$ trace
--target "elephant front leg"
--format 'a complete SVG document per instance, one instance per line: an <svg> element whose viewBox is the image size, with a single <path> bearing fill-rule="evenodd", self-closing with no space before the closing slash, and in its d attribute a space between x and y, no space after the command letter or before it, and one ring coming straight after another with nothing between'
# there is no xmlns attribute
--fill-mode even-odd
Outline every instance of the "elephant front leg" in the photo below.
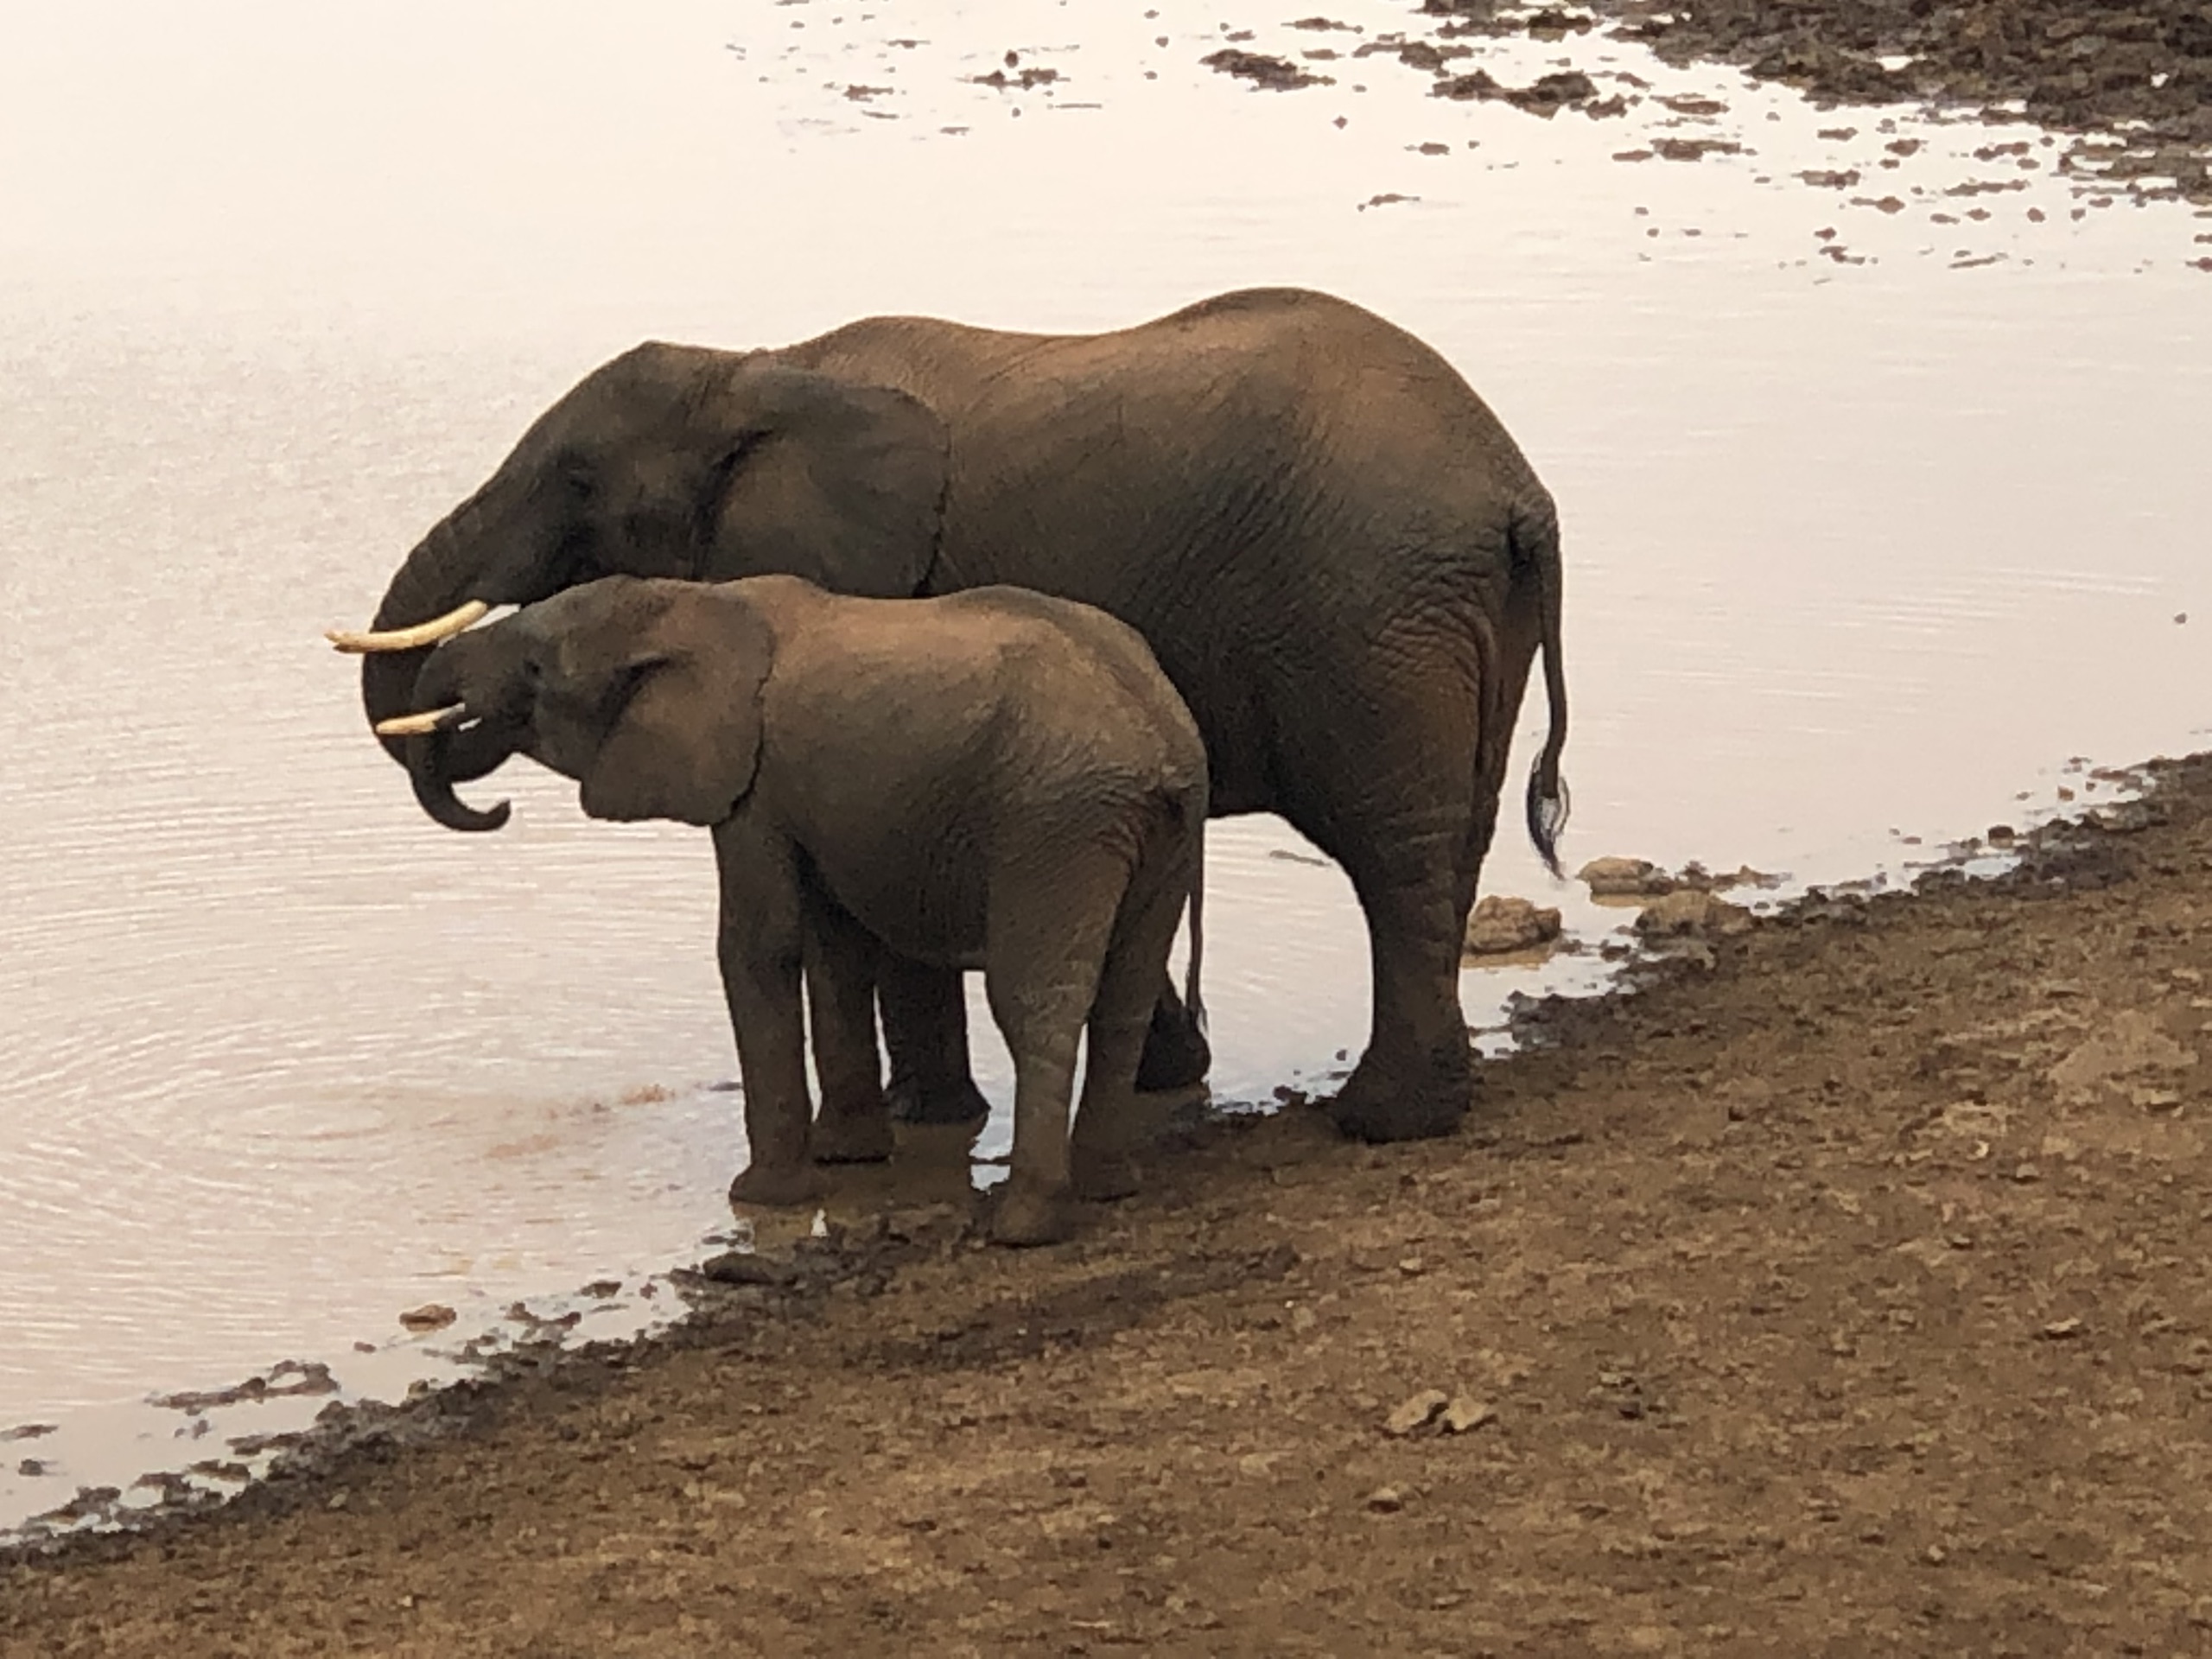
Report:
<svg viewBox="0 0 2212 1659"><path fill-rule="evenodd" d="M811 1155L817 1163L880 1162L893 1155L893 1136L883 1088L875 1027L875 994L881 950L875 938L825 894L810 893L806 907L808 1001L811 1020L816 1073L822 1087L821 1108L811 1131Z"/></svg>
<svg viewBox="0 0 2212 1659"><path fill-rule="evenodd" d="M732 1201L779 1206L809 1203L819 1196L822 1183L810 1157L810 1105L804 1058L804 1024L800 990L804 939L799 893L787 859L744 834L738 819L716 830L715 843L721 879L718 957L738 1053L750 1162L730 1185Z"/></svg>
<svg viewBox="0 0 2212 1659"><path fill-rule="evenodd" d="M920 963L886 952L880 963L878 986L891 1075L886 1092L892 1117L910 1123L957 1124L979 1122L988 1116L989 1106L972 1080L967 1030L967 1008L961 971Z"/></svg>

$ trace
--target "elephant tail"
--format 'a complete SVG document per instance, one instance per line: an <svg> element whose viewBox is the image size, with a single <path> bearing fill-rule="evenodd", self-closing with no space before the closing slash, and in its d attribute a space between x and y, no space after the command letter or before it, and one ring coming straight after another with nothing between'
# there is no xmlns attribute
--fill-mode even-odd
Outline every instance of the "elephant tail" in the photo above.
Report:
<svg viewBox="0 0 2212 1659"><path fill-rule="evenodd" d="M1569 815L1569 794L1560 772L1560 759L1567 733L1568 705L1561 649L1561 566L1556 508L1548 494L1538 487L1531 499L1517 505L1509 528L1516 563L1523 563L1536 585L1541 625L1541 648L1548 709L1547 741L1529 774L1525 803L1527 825L1531 840L1552 875L1562 875L1555 846Z"/></svg>
<svg viewBox="0 0 2212 1659"><path fill-rule="evenodd" d="M1195 837L1195 850L1189 899L1190 947L1183 988L1183 999L1194 1027L1203 1035L1206 1033L1207 1023L1201 988L1203 947L1203 909L1205 879L1205 815L1202 807L1198 821Z"/></svg>

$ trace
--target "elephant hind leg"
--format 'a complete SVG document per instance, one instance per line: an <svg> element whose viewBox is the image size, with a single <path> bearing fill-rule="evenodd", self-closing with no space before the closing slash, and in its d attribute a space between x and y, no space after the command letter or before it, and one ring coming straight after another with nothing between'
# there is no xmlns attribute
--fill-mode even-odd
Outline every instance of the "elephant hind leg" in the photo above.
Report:
<svg viewBox="0 0 2212 1659"><path fill-rule="evenodd" d="M810 1132L810 1154L817 1163L880 1162L892 1156L893 1137L881 1083L881 1064L876 1039L875 995L881 947L873 935L825 894L815 893L808 900L806 982L817 1075L821 1087L820 1109Z"/></svg>
<svg viewBox="0 0 2212 1659"><path fill-rule="evenodd" d="M1087 1027L1089 1042L1084 1086L1071 1134L1072 1181L1079 1197L1103 1201L1129 1196L1138 1186L1129 1137L1136 1117L1134 1094L1147 1088L1143 1067L1160 1020L1158 994L1167 980L1168 956L1194 874L1198 849L1179 829L1156 835L1124 897ZM1177 998L1174 1011L1186 1020L1191 1018Z"/></svg>
<svg viewBox="0 0 2212 1659"><path fill-rule="evenodd" d="M988 1103L973 1082L968 1037L967 1004L961 971L917 963L887 953L880 967L879 988L884 1034L890 1061L890 1079L885 1090L891 1116L902 1122L934 1124L979 1123L988 1116Z"/></svg>
<svg viewBox="0 0 2212 1659"><path fill-rule="evenodd" d="M1365 916L1370 944L1372 1023L1367 1048L1330 1108L1339 1128L1359 1140L1391 1141L1446 1135L1459 1125L1471 1103L1471 1067L1466 1025L1459 998L1459 973L1465 926L1496 810L1495 787L1483 791L1480 693L1464 667L1445 670L1406 683L1413 694L1344 722L1325 753L1301 755L1301 774L1310 782L1285 815L1346 870Z"/></svg>
<svg viewBox="0 0 2212 1659"><path fill-rule="evenodd" d="M1071 1113L1079 1043L1094 1007L1119 905L1128 881L1128 862L1103 849L1078 849L1054 868L1013 873L993 884L986 957L987 990L990 1007L1014 1059L1015 1074L1014 1127L1009 1178L999 1198L989 1230L995 1241L1013 1244L1051 1243L1066 1236L1071 1226Z"/></svg>
<svg viewBox="0 0 2212 1659"><path fill-rule="evenodd" d="M1170 978L1163 974L1152 1005L1135 1079L1136 1090L1145 1092L1176 1092L1205 1081L1212 1062L1210 1044Z"/></svg>

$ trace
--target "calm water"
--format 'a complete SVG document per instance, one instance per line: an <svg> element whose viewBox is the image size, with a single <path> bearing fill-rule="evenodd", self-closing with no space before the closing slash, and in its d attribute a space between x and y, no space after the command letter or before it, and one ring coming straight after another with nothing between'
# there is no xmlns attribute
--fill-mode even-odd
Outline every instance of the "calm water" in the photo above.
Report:
<svg viewBox="0 0 2212 1659"><path fill-rule="evenodd" d="M1516 82L1562 58L1728 101L1712 124L1648 105L1608 123L1443 103L1389 58L1335 61L1336 86L1265 94L1197 67L1214 13L1075 0L1048 15L1016 4L583 6L400 3L359 18L245 0L183 12L134 1L27 14L0 60L0 1425L235 1379L287 1355L337 1360L398 1339L397 1310L431 1299L475 1310L677 1260L716 1224L741 1147L712 952L709 855L696 831L588 824L558 780L513 769L514 826L468 839L429 826L359 725L351 667L319 645L322 626L365 620L394 561L569 382L640 336L774 344L871 311L925 311L1019 327L1111 327L1246 283L1306 283L1356 297L1437 343L1499 410L1562 501L1567 538L1573 863L1611 851L1842 879L2048 801L2069 756L2118 760L2202 746L2210 729L2212 277L2183 264L2212 224L2178 207L2091 206L2044 164L2022 191L1944 196L2018 165L1969 152L2034 133L1903 122L1925 148L1887 171L1878 116L1810 110L1718 71L1684 75L1600 39L1480 59ZM1252 1097L1326 1071L1365 1029L1364 950L1346 885L1273 819L1214 832L1209 965L1221 1093ZM1751 147L1693 164L1613 162L1667 122ZM90 1453L37 1480L0 1465L0 1522L66 1497ZM1062 78L1027 93L967 84L1014 49ZM1475 1020L1556 969L1469 974ZM1493 860L1491 891L1550 893L1517 841ZM1273 30L1260 48L1351 50L1358 36ZM1333 13L1374 33L1414 19L1379 0ZM1862 190L1811 189L1794 171L1860 166ZM982 1020L988 1090L1006 1095L1005 1065ZM1566 899L1592 935L1620 920Z"/></svg>

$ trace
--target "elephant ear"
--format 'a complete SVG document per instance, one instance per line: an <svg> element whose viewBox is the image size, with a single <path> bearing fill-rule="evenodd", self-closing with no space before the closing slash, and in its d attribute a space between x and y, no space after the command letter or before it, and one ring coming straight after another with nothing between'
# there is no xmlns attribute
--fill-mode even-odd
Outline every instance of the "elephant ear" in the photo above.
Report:
<svg viewBox="0 0 2212 1659"><path fill-rule="evenodd" d="M708 828L728 817L750 789L759 765L762 735L761 697L773 658L773 634L753 606L729 591L688 583L653 582L667 591L657 617L613 652L588 638L574 641L575 663L563 662L563 677L590 696L589 680L602 681L596 693L614 705L606 735L581 773L581 804L591 817L616 821L666 818Z"/></svg>
<svg viewBox="0 0 2212 1659"><path fill-rule="evenodd" d="M950 438L941 420L920 401L893 388L755 359L734 365L712 396L707 418L729 433L732 440L715 514L709 580L769 573L795 574L833 592L873 597L908 597L919 591L936 552L947 477Z"/></svg>

